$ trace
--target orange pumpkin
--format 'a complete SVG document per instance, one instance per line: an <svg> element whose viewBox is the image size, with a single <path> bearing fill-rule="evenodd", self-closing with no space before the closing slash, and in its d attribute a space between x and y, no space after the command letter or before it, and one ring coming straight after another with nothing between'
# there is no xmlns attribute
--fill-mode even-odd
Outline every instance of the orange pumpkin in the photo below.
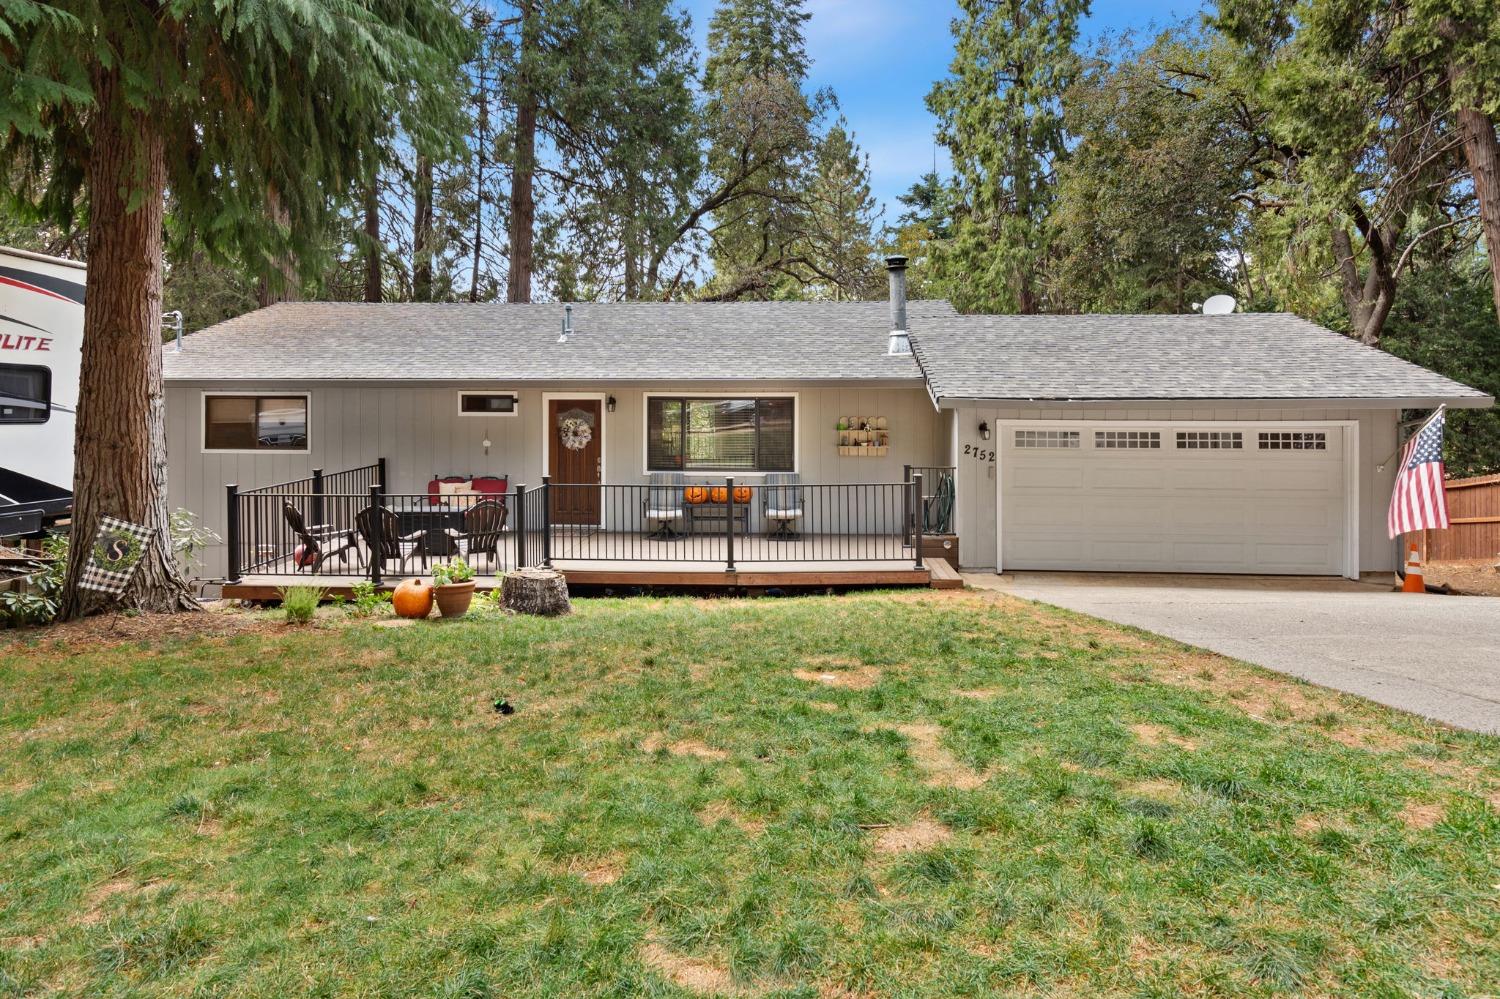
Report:
<svg viewBox="0 0 1500 999"><path fill-rule="evenodd" d="M735 486L733 491L734 499L737 504L746 504L750 502L752 497L752 491L750 486Z"/></svg>
<svg viewBox="0 0 1500 999"><path fill-rule="evenodd" d="M721 486L714 486L710 491L711 501L718 504L726 503L728 499L728 491L727 487Z"/></svg>
<svg viewBox="0 0 1500 999"><path fill-rule="evenodd" d="M418 619L427 617L432 610L434 599L434 591L431 583L423 579L409 579L400 583L396 588L392 597L394 611L399 617Z"/></svg>
<svg viewBox="0 0 1500 999"><path fill-rule="evenodd" d="M709 493L707 487L695 485L687 487L684 492L685 499L688 504L697 505L707 502Z"/></svg>

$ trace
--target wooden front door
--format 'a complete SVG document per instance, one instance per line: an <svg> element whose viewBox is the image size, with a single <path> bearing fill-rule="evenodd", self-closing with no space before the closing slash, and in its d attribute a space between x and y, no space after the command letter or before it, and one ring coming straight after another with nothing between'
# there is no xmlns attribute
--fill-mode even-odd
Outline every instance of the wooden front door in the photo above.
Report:
<svg viewBox="0 0 1500 999"><path fill-rule="evenodd" d="M550 515L552 524L573 525L598 525L600 521L602 458L602 406L599 400L551 399L548 404L549 466L551 485Z"/></svg>

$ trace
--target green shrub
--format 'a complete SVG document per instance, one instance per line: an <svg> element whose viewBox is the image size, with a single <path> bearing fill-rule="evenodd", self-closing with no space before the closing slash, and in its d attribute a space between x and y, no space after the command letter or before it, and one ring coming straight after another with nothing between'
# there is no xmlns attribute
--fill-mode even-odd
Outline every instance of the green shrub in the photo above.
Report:
<svg viewBox="0 0 1500 999"><path fill-rule="evenodd" d="M321 588L312 586L292 586L283 588L278 591L282 608L289 623L304 624L312 620L318 607L326 595L326 591Z"/></svg>
<svg viewBox="0 0 1500 999"><path fill-rule="evenodd" d="M68 559L69 539L65 534L51 534L42 542L42 557L47 561L45 567L30 576L30 590L26 592L0 592L0 626L19 627L31 625L43 625L52 623L60 609Z"/></svg>
<svg viewBox="0 0 1500 999"><path fill-rule="evenodd" d="M362 580L352 585L353 600L348 609L353 616L362 618L373 616L391 601L391 594L387 591L378 590L372 581Z"/></svg>
<svg viewBox="0 0 1500 999"><path fill-rule="evenodd" d="M455 557L447 563L439 562L433 566L433 573L434 585L440 586L466 582L474 578L474 569L461 557Z"/></svg>

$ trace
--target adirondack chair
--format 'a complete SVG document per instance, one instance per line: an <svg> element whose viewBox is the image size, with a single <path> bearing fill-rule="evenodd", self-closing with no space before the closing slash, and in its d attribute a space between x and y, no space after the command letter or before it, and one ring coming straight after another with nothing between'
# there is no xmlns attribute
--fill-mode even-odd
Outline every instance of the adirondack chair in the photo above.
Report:
<svg viewBox="0 0 1500 999"><path fill-rule="evenodd" d="M292 560L296 573L306 569L316 575L331 557L338 557L341 565L347 563L348 554L353 551L358 559L357 539L353 531L324 524L307 526L300 509L288 501L283 504L283 518L298 543L292 554Z"/></svg>
<svg viewBox="0 0 1500 999"><path fill-rule="evenodd" d="M473 555L489 555L492 569L498 561L500 539L508 518L508 509L503 503L492 500L482 500L463 513L463 529L446 528L444 532L458 555L466 560Z"/></svg>
<svg viewBox="0 0 1500 999"><path fill-rule="evenodd" d="M762 490L763 502L763 517L774 527L769 537L785 540L793 540L799 537L797 527L804 514L802 487L799 473L766 473Z"/></svg>
<svg viewBox="0 0 1500 999"><path fill-rule="evenodd" d="M371 558L378 558L383 571L388 561L395 560L401 572L406 572L409 563L413 558L421 556L425 568L427 556L425 542L427 530L419 530L402 535L400 519L394 511L383 507L379 509L380 518L379 523L378 544L375 540L376 507L365 507L356 516L356 526L359 534L371 554Z"/></svg>
<svg viewBox="0 0 1500 999"><path fill-rule="evenodd" d="M643 504L643 516L650 530L649 537L665 540L675 539L683 536L679 528L685 517L684 474L679 472L651 473L646 497Z"/></svg>

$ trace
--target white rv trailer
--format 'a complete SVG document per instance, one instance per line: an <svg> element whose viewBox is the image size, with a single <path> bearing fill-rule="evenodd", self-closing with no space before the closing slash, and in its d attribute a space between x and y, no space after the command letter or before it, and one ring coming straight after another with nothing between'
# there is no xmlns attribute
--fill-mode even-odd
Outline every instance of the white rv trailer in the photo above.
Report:
<svg viewBox="0 0 1500 999"><path fill-rule="evenodd" d="M77 408L84 312L85 264L17 249L0 247L0 538L35 533L71 510L74 463L75 414Z"/></svg>

